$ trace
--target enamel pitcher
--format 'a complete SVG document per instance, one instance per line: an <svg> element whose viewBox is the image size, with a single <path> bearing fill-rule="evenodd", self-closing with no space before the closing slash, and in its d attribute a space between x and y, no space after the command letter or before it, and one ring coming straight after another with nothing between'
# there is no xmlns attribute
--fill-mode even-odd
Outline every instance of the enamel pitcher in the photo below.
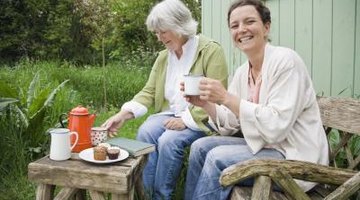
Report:
<svg viewBox="0 0 360 200"><path fill-rule="evenodd" d="M79 105L75 108L73 108L69 114L62 114L60 117L60 121L61 125L65 128L62 122L63 115L68 117L68 128L70 131L74 131L78 133L79 138L77 143L73 149L72 151L78 153L85 149L90 148L92 147L91 138L91 128L95 120L95 114L89 114L88 110L86 108ZM71 136L71 144L75 144L75 137Z"/></svg>
<svg viewBox="0 0 360 200"><path fill-rule="evenodd" d="M78 133L74 132L70 132L70 130L69 129L61 128L57 128L49 131L51 135L50 155L50 159L57 161L68 160L71 156L71 150L74 148L78 141ZM71 135L72 136L76 137L75 138L73 145L71 145L70 140Z"/></svg>

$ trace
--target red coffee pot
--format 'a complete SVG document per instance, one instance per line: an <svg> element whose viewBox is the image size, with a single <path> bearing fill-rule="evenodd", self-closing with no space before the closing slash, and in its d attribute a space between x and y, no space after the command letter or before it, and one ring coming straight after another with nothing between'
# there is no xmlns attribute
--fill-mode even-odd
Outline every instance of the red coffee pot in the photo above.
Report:
<svg viewBox="0 0 360 200"><path fill-rule="evenodd" d="M70 131L74 131L78 133L78 142L72 150L72 152L74 152L78 153L85 149L90 148L92 147L91 140L91 128L95 120L95 114L89 114L88 110L86 108L79 105L75 108L73 108L69 114L62 114L60 117L60 121L61 125L65 128L62 122L62 117L67 115L68 117L68 128ZM72 145L75 141L76 137L71 137L71 143Z"/></svg>

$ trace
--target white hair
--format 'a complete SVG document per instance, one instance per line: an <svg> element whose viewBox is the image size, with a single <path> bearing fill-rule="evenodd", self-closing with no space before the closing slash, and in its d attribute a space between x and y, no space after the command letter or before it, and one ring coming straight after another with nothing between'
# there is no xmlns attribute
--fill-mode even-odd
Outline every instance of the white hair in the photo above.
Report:
<svg viewBox="0 0 360 200"><path fill-rule="evenodd" d="M184 4L184 3L179 0L163 0L163 1L155 5L152 9L150 13L147 18L146 23L148 30L153 31L165 31L169 30L173 32L182 36L189 37L195 35L197 31L197 27L198 23L193 19L190 11Z"/></svg>

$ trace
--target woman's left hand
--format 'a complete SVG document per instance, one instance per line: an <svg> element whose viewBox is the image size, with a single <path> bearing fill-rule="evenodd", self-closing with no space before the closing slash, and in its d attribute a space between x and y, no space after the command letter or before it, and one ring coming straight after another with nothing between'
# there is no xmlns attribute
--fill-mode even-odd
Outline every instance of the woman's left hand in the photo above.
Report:
<svg viewBox="0 0 360 200"><path fill-rule="evenodd" d="M174 130L179 130L177 131L183 130L187 127L186 126L181 118L177 118L173 117L172 118L165 120L164 125L167 129Z"/></svg>
<svg viewBox="0 0 360 200"><path fill-rule="evenodd" d="M185 100L193 105L200 107L204 107L204 106L209 103L205 100L200 99L200 96L198 95L193 96L189 95L184 95ZM180 85L180 91L184 92L184 82L181 82Z"/></svg>

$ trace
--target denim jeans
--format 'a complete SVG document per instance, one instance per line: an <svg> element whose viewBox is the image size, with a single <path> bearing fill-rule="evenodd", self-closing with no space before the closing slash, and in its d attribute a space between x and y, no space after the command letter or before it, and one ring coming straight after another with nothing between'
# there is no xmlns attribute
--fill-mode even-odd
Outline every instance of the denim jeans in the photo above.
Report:
<svg viewBox="0 0 360 200"><path fill-rule="evenodd" d="M219 178L222 171L227 167L233 164L243 161L260 158L285 159L283 155L278 151L274 149L263 149L254 155L243 138L227 136L214 136L202 138L194 142L191 146L189 161L187 172L185 194L185 200L226 200L231 192L232 188L231 186L227 187L222 187L219 182ZM252 184L252 180L247 180L241 184L247 185Z"/></svg>
<svg viewBox="0 0 360 200"><path fill-rule="evenodd" d="M201 137L205 136L205 133L198 131L194 131L187 128L183 130L179 131L166 129L164 126L164 121L173 115L151 115L140 127L137 134L137 140L151 143L156 145L156 150L149 154L148 160L143 172L143 181L145 192L149 199L163 199L165 200L170 199L172 193L175 187L177 179L183 165L184 149L192 144L196 140Z"/></svg>

